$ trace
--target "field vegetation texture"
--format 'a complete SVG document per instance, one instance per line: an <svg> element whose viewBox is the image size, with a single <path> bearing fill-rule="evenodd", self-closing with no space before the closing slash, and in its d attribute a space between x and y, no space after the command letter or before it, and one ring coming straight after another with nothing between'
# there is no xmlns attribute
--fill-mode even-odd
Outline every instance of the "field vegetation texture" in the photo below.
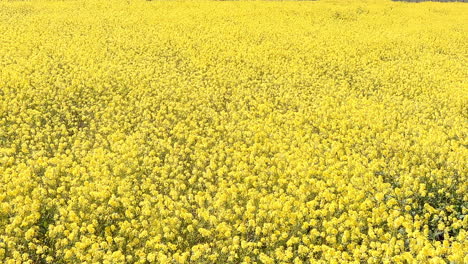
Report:
<svg viewBox="0 0 468 264"><path fill-rule="evenodd" d="M324 1L310 2L166 2L124 1L0 2L0 263L23 263L265 263L468 263L467 214L468 190L468 42L467 5L462 3L428 3L414 4L386 1Z"/></svg>

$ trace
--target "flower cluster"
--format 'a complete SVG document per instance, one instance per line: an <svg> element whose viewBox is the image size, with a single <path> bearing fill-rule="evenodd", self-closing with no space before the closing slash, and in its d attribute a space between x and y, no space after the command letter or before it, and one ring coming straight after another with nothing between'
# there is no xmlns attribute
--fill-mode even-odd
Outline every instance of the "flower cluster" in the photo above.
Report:
<svg viewBox="0 0 468 264"><path fill-rule="evenodd" d="M468 25L466 21L467 6L460 3L427 3L416 5L386 1L355 1L339 2L330 0L301 2L106 1L62 1L0 2L0 263L266 263L468 263L468 164L468 81L467 76Z"/></svg>

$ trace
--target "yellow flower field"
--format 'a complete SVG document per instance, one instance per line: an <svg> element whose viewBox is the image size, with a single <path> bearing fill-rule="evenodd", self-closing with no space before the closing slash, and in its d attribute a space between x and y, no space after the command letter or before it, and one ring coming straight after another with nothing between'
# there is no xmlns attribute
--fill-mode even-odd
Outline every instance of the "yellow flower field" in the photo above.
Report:
<svg viewBox="0 0 468 264"><path fill-rule="evenodd" d="M265 263L468 263L468 22L468 5L464 3L407 3L382 0L354 1L201 1L80 0L74 1L0 1L0 263L60 264L69 263Z"/></svg>

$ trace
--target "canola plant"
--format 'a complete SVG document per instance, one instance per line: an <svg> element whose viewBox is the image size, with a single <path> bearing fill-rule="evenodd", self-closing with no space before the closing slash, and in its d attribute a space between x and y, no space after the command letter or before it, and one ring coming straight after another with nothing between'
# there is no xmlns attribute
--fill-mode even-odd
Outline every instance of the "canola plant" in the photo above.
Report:
<svg viewBox="0 0 468 264"><path fill-rule="evenodd" d="M405 3L380 0L360 1L308 1L254 2L77 0L73 1L0 1L0 263L77 263L279 263L468 263L467 215L468 193L468 42L467 5L462 3Z"/></svg>

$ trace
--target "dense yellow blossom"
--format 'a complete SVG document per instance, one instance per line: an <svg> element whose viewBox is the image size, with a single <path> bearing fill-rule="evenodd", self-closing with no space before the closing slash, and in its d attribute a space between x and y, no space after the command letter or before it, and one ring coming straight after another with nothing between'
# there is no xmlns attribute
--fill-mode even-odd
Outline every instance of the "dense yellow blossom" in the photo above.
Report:
<svg viewBox="0 0 468 264"><path fill-rule="evenodd" d="M467 5L463 3L430 3L412 4L382 0L354 1L209 2L205 1L79 1L0 1L0 263L400 263L467 263L468 143L468 42Z"/></svg>

